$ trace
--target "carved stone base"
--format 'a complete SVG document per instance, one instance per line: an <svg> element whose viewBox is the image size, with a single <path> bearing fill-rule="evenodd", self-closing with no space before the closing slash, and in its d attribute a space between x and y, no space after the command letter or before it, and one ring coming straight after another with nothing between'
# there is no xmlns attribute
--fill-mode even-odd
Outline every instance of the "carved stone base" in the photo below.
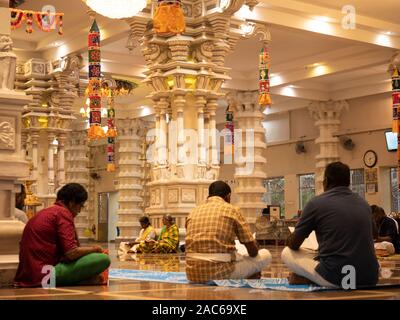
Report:
<svg viewBox="0 0 400 320"><path fill-rule="evenodd" d="M18 254L19 250L19 244L22 234L23 230L25 226L22 222L15 220L0 220L0 251L2 255L7 255Z"/></svg>
<svg viewBox="0 0 400 320"><path fill-rule="evenodd" d="M150 207L145 209L145 213L151 216L152 223L155 228L162 228L162 218L164 214L170 214L175 217L176 223L179 228L185 228L186 218L192 209L205 202L208 196L208 187L214 181L194 182L185 182L179 183L169 182L153 184L150 185Z"/></svg>
<svg viewBox="0 0 400 320"><path fill-rule="evenodd" d="M0 288L5 287L9 287L13 285L14 280L15 276L18 266L19 260L18 255L0 255Z"/></svg>

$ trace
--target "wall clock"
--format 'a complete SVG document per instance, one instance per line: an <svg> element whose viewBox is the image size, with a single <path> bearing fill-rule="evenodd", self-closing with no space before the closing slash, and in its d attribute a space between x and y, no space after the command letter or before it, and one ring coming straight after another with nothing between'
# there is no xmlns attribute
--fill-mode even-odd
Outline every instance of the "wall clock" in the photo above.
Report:
<svg viewBox="0 0 400 320"><path fill-rule="evenodd" d="M369 150L365 152L363 159L364 163L366 167L371 168L375 166L378 160L376 152L372 150Z"/></svg>

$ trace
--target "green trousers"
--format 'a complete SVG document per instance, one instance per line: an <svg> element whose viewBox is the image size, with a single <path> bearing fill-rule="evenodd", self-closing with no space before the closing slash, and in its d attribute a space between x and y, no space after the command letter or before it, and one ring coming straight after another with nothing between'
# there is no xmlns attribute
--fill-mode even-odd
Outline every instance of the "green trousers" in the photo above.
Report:
<svg viewBox="0 0 400 320"><path fill-rule="evenodd" d="M109 256L105 254L99 253L91 253L73 262L69 263L60 263L55 266L56 284L57 287L62 286L69 286L78 284L78 283L88 279L101 273L109 267L111 262Z"/></svg>

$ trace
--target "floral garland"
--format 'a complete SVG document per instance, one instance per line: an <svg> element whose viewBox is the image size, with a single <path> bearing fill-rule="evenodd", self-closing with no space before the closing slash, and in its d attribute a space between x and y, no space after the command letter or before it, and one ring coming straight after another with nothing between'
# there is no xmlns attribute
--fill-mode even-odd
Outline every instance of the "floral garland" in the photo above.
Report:
<svg viewBox="0 0 400 320"><path fill-rule="evenodd" d="M26 32L30 34L33 32L33 21L35 21L39 29L44 32L50 32L58 27L58 34L63 36L63 19L64 13L41 12L37 12L28 10L23 10L11 8L11 29L15 30L21 27L24 21L26 20Z"/></svg>
<svg viewBox="0 0 400 320"><path fill-rule="evenodd" d="M158 0L158 5L155 12L154 16L153 21L154 28L157 34L169 34L171 33L176 34L180 34L184 32L186 28L186 24L182 6L181 0Z"/></svg>

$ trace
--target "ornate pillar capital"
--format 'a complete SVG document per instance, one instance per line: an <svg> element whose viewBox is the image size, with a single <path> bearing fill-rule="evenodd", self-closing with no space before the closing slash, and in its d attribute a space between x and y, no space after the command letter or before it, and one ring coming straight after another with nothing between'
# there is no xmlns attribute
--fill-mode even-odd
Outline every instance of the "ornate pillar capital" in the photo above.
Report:
<svg viewBox="0 0 400 320"><path fill-rule="evenodd" d="M388 71L390 73L391 77L393 73L396 68L399 69L400 69L400 51L396 51L392 57L389 64Z"/></svg>
<svg viewBox="0 0 400 320"><path fill-rule="evenodd" d="M308 109L312 118L317 121L320 120L337 120L341 117L342 111L348 110L349 106L348 102L344 100L338 101L334 101L331 100L327 101L314 101L310 103Z"/></svg>

